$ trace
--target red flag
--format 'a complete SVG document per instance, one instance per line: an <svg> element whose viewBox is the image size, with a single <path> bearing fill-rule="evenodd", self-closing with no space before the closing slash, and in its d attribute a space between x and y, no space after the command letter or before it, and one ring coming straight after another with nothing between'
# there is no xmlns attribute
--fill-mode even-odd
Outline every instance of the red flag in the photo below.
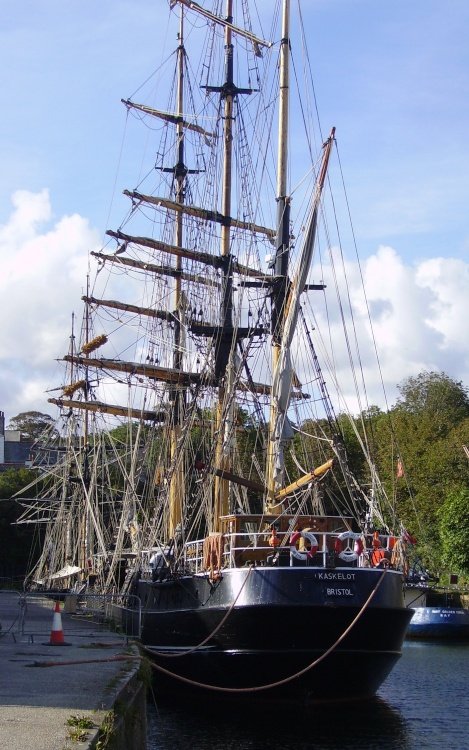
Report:
<svg viewBox="0 0 469 750"><path fill-rule="evenodd" d="M402 532L401 534L403 541L409 544L414 545L417 543L417 539L409 532L403 526L402 528Z"/></svg>

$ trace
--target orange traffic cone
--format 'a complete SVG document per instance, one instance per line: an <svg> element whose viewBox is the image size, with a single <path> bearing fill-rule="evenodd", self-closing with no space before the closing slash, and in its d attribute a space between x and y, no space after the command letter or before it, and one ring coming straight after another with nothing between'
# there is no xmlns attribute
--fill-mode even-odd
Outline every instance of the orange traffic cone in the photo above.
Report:
<svg viewBox="0 0 469 750"><path fill-rule="evenodd" d="M50 636L50 645L65 645L64 635L62 627L60 605L59 601L56 601L54 610L52 628Z"/></svg>

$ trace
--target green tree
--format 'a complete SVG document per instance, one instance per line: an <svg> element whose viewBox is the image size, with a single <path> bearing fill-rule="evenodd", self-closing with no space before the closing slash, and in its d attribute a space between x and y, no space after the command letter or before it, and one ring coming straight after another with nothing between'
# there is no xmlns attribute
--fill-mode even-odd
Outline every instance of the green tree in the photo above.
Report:
<svg viewBox="0 0 469 750"><path fill-rule="evenodd" d="M424 371L418 375L410 377L398 386L400 397L397 403L397 408L416 415L425 415L431 419L432 427L434 434L444 434L455 424L469 416L469 403L468 390L462 383L451 378L443 372L430 372Z"/></svg>
<svg viewBox="0 0 469 750"><path fill-rule="evenodd" d="M0 499L10 499L13 495L32 482L37 476L36 471L24 468L18 469L9 469L1 473L0 474ZM31 494L27 496L33 496Z"/></svg>
<svg viewBox="0 0 469 750"><path fill-rule="evenodd" d="M27 411L19 414L11 419L7 429L20 431L22 437L28 439L37 439L46 432L52 433L52 435L58 435L57 431L54 426L54 420L50 415L36 411Z"/></svg>
<svg viewBox="0 0 469 750"><path fill-rule="evenodd" d="M461 446L469 444L469 401L466 387L442 373L423 372L417 376L409 378L399 385L400 397L395 406L386 414L373 414L373 431L378 471L384 483L388 497L392 499L396 519L402 522L417 537L419 554L427 567L436 572L443 570L445 565L442 559L439 526L439 511L448 496L469 486L469 464ZM398 458L402 460L404 475L398 476L396 471Z"/></svg>
<svg viewBox="0 0 469 750"><path fill-rule="evenodd" d="M34 481L37 475L35 471L23 468L17 470L13 469L0 473L0 548L2 552L0 559L0 577L24 576L31 562L30 555L34 556L39 554L40 544L40 538L38 534L38 527L31 525L15 525L23 509L20 503L14 499L10 499L15 494ZM38 489L34 486L24 493L27 497L33 497ZM36 546L32 545L35 540Z"/></svg>
<svg viewBox="0 0 469 750"><path fill-rule="evenodd" d="M439 530L441 539L443 562L450 568L462 574L469 574L469 487L448 494L439 511Z"/></svg>

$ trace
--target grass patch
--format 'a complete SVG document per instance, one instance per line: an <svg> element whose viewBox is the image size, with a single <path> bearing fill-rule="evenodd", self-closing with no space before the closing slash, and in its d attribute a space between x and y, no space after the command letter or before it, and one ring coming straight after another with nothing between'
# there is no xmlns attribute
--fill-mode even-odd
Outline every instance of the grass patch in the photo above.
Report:
<svg viewBox="0 0 469 750"><path fill-rule="evenodd" d="M103 721L99 730L97 743L96 744L96 750L106 750L109 746L112 739L113 734L115 726L115 713L112 709L105 717Z"/></svg>
<svg viewBox="0 0 469 750"><path fill-rule="evenodd" d="M86 716L73 715L67 719L66 723L69 728L68 730L70 738L74 742L85 742L88 738L89 734L89 730L95 728L96 725L93 720Z"/></svg>

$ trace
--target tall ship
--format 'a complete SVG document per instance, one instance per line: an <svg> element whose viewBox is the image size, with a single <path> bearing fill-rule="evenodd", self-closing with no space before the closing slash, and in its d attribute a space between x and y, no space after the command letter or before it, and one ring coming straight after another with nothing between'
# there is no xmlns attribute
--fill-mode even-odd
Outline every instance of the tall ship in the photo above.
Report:
<svg viewBox="0 0 469 750"><path fill-rule="evenodd" d="M36 446L37 498L25 504L22 522L40 522L43 550L29 577L29 585L46 591L108 594L123 627L137 638L166 688L239 696L290 697L308 701L364 698L373 695L397 663L411 613L402 600L406 550L376 470L366 424L368 404L353 309L367 300L353 300L346 274L353 270L344 245L355 254L353 237L344 244L338 219L347 213L347 199L335 197L333 183L343 186L334 127L323 134L318 119L306 42L312 31L302 26L301 2L290 14L290 1L266 3L262 13L251 15L254 5L246 0L216 0L210 7L187 0L155 3L155 14L167 12L176 50L146 82L149 98L124 98L128 121L140 131L146 146L137 187L124 190L127 211L119 227L108 230L102 247L91 250L82 322L73 319L68 351L63 356L65 384L48 395L59 411L55 429Z"/></svg>

